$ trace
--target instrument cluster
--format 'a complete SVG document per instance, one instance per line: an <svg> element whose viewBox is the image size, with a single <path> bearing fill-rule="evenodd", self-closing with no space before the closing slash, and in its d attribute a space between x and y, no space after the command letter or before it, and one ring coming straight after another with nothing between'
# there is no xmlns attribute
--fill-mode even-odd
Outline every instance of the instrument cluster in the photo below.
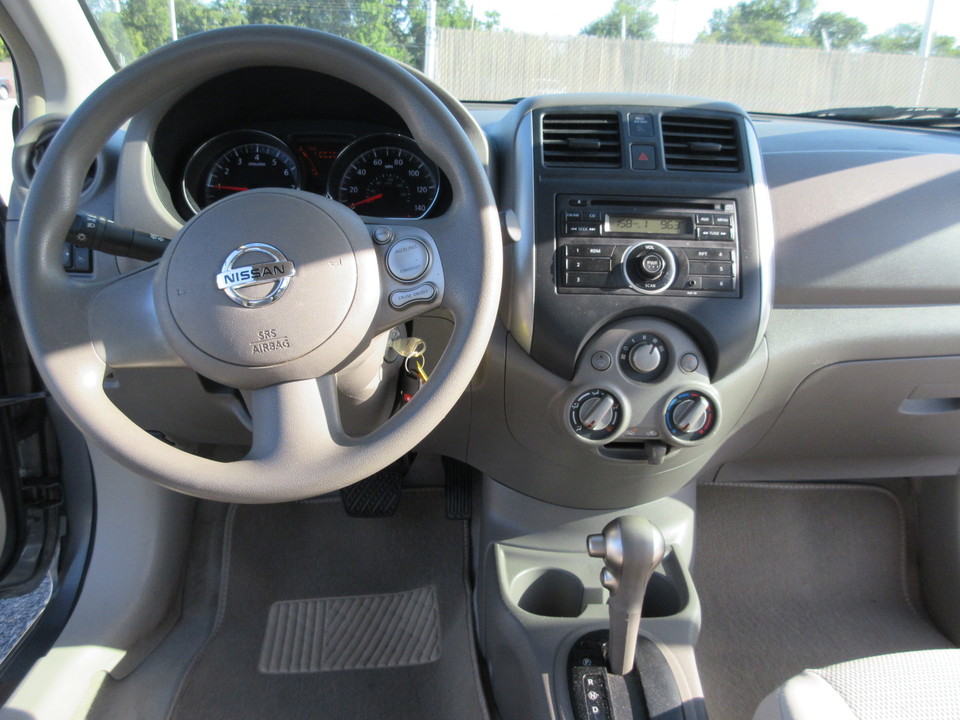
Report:
<svg viewBox="0 0 960 720"><path fill-rule="evenodd" d="M367 134L359 137L343 134L295 134L285 138L260 130L234 130L213 137L196 149L186 164L182 180L183 201L193 214L227 196L253 188L272 187L298 189L328 196L364 216L388 219L421 219L434 209L441 191L441 175L437 167L410 137L392 133Z"/></svg>

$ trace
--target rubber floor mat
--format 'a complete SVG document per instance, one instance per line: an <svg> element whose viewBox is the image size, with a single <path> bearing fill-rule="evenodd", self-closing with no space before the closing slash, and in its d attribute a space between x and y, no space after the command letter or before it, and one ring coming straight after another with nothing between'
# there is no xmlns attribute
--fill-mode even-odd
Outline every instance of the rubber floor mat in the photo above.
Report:
<svg viewBox="0 0 960 720"><path fill-rule="evenodd" d="M440 655L439 620L435 588L430 586L407 592L384 595L314 599L274 603L270 610L259 667L263 673L294 673L411 666L437 661Z"/></svg>
<svg viewBox="0 0 960 720"><path fill-rule="evenodd" d="M488 720L474 649L466 564L468 531L466 522L446 519L443 490L415 489L405 491L396 515L376 519L349 517L338 500L234 508L227 524L224 570L217 627L186 676L170 716L177 719L232 720L406 720ZM292 641L286 650L276 636L279 632ZM318 610L328 619L318 624Z"/></svg>
<svg viewBox="0 0 960 720"><path fill-rule="evenodd" d="M907 589L905 534L902 508L894 495L880 488L862 485L764 485L705 485L698 488L696 539L693 578L702 606L702 629L696 652L710 720L750 720L762 698L796 673L844 661L895 652L952 647L915 606Z"/></svg>

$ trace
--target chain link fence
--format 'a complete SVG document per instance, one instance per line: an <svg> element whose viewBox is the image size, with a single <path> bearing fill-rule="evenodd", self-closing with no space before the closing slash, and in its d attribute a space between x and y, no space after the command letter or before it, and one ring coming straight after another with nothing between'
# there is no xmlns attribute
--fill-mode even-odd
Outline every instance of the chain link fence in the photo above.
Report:
<svg viewBox="0 0 960 720"><path fill-rule="evenodd" d="M578 36L557 37L501 32L442 29L438 30L437 80L456 97L466 100L500 100L543 93L604 91L696 96L731 101L753 111L791 113L825 108L880 105L956 107L960 102L960 59L875 54L779 47L625 41Z"/></svg>

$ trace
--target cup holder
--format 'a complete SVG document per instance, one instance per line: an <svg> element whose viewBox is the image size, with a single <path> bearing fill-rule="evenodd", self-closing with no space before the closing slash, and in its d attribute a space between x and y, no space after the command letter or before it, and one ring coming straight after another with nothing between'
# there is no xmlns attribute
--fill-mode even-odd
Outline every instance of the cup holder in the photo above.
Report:
<svg viewBox="0 0 960 720"><path fill-rule="evenodd" d="M588 606L605 604L607 597L606 591L599 586L599 576L596 585L584 585L584 581L574 573L557 567L534 566L524 569L515 576L509 586L509 595L520 609L537 616L560 618L575 618L581 616ZM642 615L647 618L659 618L672 616L682 611L687 605L689 598L684 578L679 562L673 553L668 553L661 565L650 577L644 601Z"/></svg>
<svg viewBox="0 0 960 720"><path fill-rule="evenodd" d="M532 568L519 573L512 583L511 594L516 600L518 606L525 611L539 616L572 618L580 616L587 604L583 584L577 576L567 571L555 568Z"/></svg>
<svg viewBox="0 0 960 720"><path fill-rule="evenodd" d="M671 554L664 558L663 563L650 577L644 598L642 616L648 618L669 617L682 611L687 604L689 598L678 561L674 555Z"/></svg>

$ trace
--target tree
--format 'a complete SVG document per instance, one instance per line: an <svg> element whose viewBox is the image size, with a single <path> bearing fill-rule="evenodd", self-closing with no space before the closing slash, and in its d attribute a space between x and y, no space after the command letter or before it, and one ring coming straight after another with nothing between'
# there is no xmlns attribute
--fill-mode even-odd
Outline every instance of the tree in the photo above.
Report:
<svg viewBox="0 0 960 720"><path fill-rule="evenodd" d="M582 35L612 38L621 38L624 34L628 38L644 40L651 40L654 36L654 28L659 19L657 15L649 11L653 0L615 0L613 7L609 13L593 22L581 31Z"/></svg>
<svg viewBox="0 0 960 720"><path fill-rule="evenodd" d="M327 31L353 40L395 59L422 66L426 31L426 0L338 0L334 2L296 2L286 0L175 0L178 35L183 36L220 27L250 23L294 25ZM170 40L169 0L90 0L90 6L110 46L123 62L130 61ZM438 27L498 29L500 24L499 13L487 12L484 19L477 19L464 0L436 0L436 21Z"/></svg>
<svg viewBox="0 0 960 720"><path fill-rule="evenodd" d="M825 12L816 17L808 26L807 33L817 45L828 49L843 50L859 46L862 42L867 30L865 23L841 12Z"/></svg>
<svg viewBox="0 0 960 720"><path fill-rule="evenodd" d="M903 54L919 54L922 31L920 26L916 24L900 24L882 34L872 37L866 41L866 47L871 51L880 53ZM960 49L955 38L950 36L935 35L933 40L931 53L935 56L948 57L960 57Z"/></svg>
<svg viewBox="0 0 960 720"><path fill-rule="evenodd" d="M696 41L732 44L804 46L814 46L816 42L805 32L811 22L816 0L742 0L727 10L716 9L708 23L709 31L699 35Z"/></svg>

